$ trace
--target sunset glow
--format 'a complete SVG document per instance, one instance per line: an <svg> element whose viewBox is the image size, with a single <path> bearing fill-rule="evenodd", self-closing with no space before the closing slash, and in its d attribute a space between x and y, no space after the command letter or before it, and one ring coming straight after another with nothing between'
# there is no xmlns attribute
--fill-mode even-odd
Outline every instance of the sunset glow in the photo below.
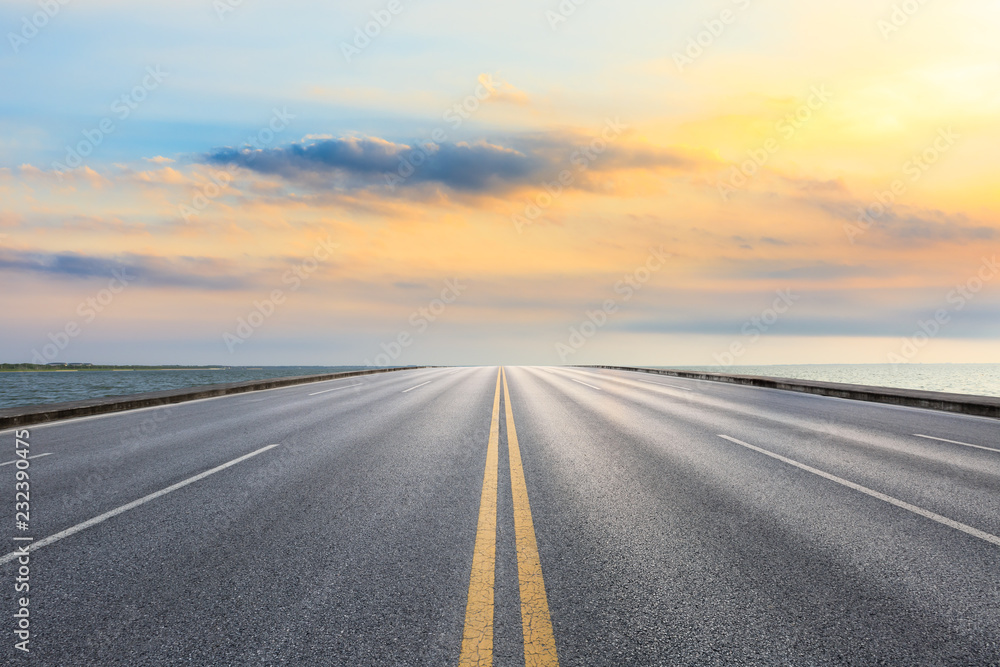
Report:
<svg viewBox="0 0 1000 667"><path fill-rule="evenodd" d="M932 3L751 1L598 3L508 2L483 8L460 2L274 3L191 0L135 4L105 0L62 5L33 36L22 20L42 10L33 2L5 2L0 10L6 36L0 67L4 88L0 126L0 265L6 314L2 339L4 362L31 361L74 323L70 344L45 360L103 363L359 364L382 357L398 364L636 363L666 365L801 363L1000 362L999 191L996 154L1000 153L1000 13L993 2ZM461 286L440 303L450 280ZM402 333L412 342L390 353Z"/></svg>

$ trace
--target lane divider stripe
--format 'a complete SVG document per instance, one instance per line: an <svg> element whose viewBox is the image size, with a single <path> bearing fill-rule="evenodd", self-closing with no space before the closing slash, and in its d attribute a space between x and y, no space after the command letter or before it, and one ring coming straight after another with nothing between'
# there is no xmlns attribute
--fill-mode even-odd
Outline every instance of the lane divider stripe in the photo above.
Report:
<svg viewBox="0 0 1000 667"><path fill-rule="evenodd" d="M782 456L728 436L719 434L719 437L824 478L929 519L1000 547L1000 537L985 532L887 495Z"/></svg>
<svg viewBox="0 0 1000 667"><path fill-rule="evenodd" d="M334 388L312 393L308 394L309 397L313 396L331 392L359 386L361 386L365 383L358 383L356 384L348 385Z"/></svg>
<svg viewBox="0 0 1000 667"><path fill-rule="evenodd" d="M422 383L415 386L402 391L401 393L406 393L431 383L433 381L429 381Z"/></svg>
<svg viewBox="0 0 1000 667"><path fill-rule="evenodd" d="M52 455L52 453L43 453L35 455L26 457L28 460L35 459L47 456ZM0 467L15 464L19 460L7 461L9 462L0 463Z"/></svg>
<svg viewBox="0 0 1000 667"><path fill-rule="evenodd" d="M64 538L96 525L125 512L205 478L278 446L278 444L272 444L170 486L114 509L36 542L27 547L27 551L31 552L54 543ZM10 562L24 554L20 552L12 552L0 557L0 565Z"/></svg>
<svg viewBox="0 0 1000 667"><path fill-rule="evenodd" d="M914 434L915 437L933 440L975 448L985 450L987 451L1000 452L1000 449L992 448L974 444L951 440L926 435Z"/></svg>
<svg viewBox="0 0 1000 667"><path fill-rule="evenodd" d="M567 378L570 379L570 380L589 387L599 391L601 390L600 388L582 381L578 380L574 378Z"/></svg>
<svg viewBox="0 0 1000 667"><path fill-rule="evenodd" d="M688 391L692 391L692 389L675 385L668 384L656 382L647 381L643 380L637 380L637 382L673 388Z"/></svg>

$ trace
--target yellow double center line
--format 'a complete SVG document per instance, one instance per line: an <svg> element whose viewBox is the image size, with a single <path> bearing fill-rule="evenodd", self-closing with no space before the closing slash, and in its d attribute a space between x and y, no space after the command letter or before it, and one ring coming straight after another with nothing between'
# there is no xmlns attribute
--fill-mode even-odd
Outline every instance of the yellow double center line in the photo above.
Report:
<svg viewBox="0 0 1000 667"><path fill-rule="evenodd" d="M484 478L459 667L484 667L492 665L493 648L494 594L496 549L500 389L503 384L518 569L525 662L527 667L549 667L558 665L558 660L520 453L505 372L502 368L498 371Z"/></svg>
<svg viewBox="0 0 1000 667"><path fill-rule="evenodd" d="M460 666L488 666L492 664L493 642L494 594L497 510L500 380L499 370L494 400L485 471L468 597L460 662Z"/></svg>

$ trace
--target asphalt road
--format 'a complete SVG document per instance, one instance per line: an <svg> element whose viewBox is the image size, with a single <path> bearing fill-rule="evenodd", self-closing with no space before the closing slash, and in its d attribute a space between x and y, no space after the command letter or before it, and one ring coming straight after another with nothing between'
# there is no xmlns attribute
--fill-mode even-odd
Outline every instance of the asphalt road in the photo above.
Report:
<svg viewBox="0 0 1000 667"><path fill-rule="evenodd" d="M1000 665L1000 426L995 420L639 373L551 368L507 368L504 382L496 367L400 371L29 427L30 459L30 528L15 530L15 464L0 466L2 523L0 663L50 665L428 665L495 664L564 665ZM29 560L30 654L15 649L18 604L16 537L33 537ZM0 432L0 465L15 460L15 431Z"/></svg>

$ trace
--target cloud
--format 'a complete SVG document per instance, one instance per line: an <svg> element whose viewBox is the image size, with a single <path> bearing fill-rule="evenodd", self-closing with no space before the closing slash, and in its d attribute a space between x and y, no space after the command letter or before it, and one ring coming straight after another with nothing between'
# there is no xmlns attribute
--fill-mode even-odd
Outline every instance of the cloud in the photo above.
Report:
<svg viewBox="0 0 1000 667"><path fill-rule="evenodd" d="M886 216L885 224L880 228L881 232L897 240L913 242L949 241L954 242L1000 239L1000 230L986 225L972 223L965 215L951 216L939 211L926 211L916 212L902 211L898 214L891 212Z"/></svg>
<svg viewBox="0 0 1000 667"><path fill-rule="evenodd" d="M910 337L920 330L920 323L933 316L933 309L910 307L892 311L854 302L841 305L838 312L821 312L807 305L813 295L804 294L800 305L769 327L765 336L842 337ZM721 335L730 335L735 340L746 339L748 318L735 315L710 315L698 310L610 323L606 330L634 333ZM972 302L960 316L954 315L942 330L942 338L965 339L995 339L997 327L996 303Z"/></svg>
<svg viewBox="0 0 1000 667"><path fill-rule="evenodd" d="M845 221L850 228L857 232L854 236L858 242L901 244L913 246L937 243L961 243L992 240L1000 238L1000 229L994 226L977 223L964 214L948 214L940 210L917 209L903 205L897 205L888 209L874 207L872 202L821 199L817 200L799 199L802 203L822 210L839 220ZM862 219L861 212L867 208L869 212L870 221Z"/></svg>
<svg viewBox="0 0 1000 667"><path fill-rule="evenodd" d="M874 268L863 265L858 266L842 264L829 264L822 261L808 266L798 266L787 268L761 270L758 275L762 278L804 281L829 281L846 278L881 276L885 274L885 268Z"/></svg>
<svg viewBox="0 0 1000 667"><path fill-rule="evenodd" d="M147 286L160 287L181 287L205 290L232 290L243 289L249 285L249 280L234 275L233 267L224 262L209 258L182 257L171 260L145 255L126 254L116 257L97 257L68 252L60 253L32 252L0 252L0 271L27 272L52 278L76 280L101 278L110 279L117 273Z"/></svg>
<svg viewBox="0 0 1000 667"><path fill-rule="evenodd" d="M530 98L527 93L517 88L508 82L503 80L498 81L490 75L484 73L479 75L478 80L485 85L489 84L490 94L484 101L488 103L504 103L519 106L527 106L530 102Z"/></svg>
<svg viewBox="0 0 1000 667"><path fill-rule="evenodd" d="M31 164L22 164L17 171L17 177L21 182L34 185L45 186L74 187L78 185L84 185L93 189L100 189L113 184L111 180L104 175L87 166L83 166L65 171L41 169ZM2 174L6 179L14 175L8 171Z"/></svg>
<svg viewBox="0 0 1000 667"><path fill-rule="evenodd" d="M484 143L470 144L465 142L412 146L395 143L376 138L352 138L328 139L278 148L259 150L224 148L206 156L209 163L219 165L233 165L266 174L276 174L293 181L305 181L317 184L324 182L329 186L361 186L386 182L386 175L397 175L407 184L436 182L456 190L475 191L489 190L503 183L520 182L526 180L543 166L537 158L505 147Z"/></svg>
<svg viewBox="0 0 1000 667"><path fill-rule="evenodd" d="M458 192L477 193L500 193L521 186L537 187L543 180L553 178L563 169L579 170L581 161L591 171L667 168L681 169L698 167L700 159L677 151L648 147L618 146L602 139L595 153L593 138L564 133L550 133L515 137L506 141L506 145L484 141L401 144L374 137L321 138L269 149L220 148L202 157L211 165L232 165L264 174L275 174L289 180L323 189L347 189L412 187L424 184L439 185Z"/></svg>

